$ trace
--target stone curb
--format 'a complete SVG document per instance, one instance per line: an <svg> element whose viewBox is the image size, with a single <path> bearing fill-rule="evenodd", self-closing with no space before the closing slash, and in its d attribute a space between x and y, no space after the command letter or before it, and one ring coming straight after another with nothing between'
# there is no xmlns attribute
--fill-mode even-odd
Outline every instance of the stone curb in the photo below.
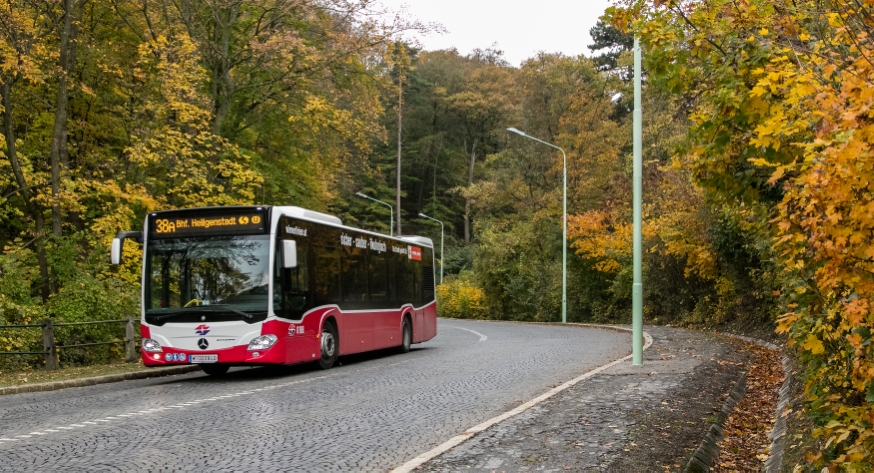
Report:
<svg viewBox="0 0 874 473"><path fill-rule="evenodd" d="M713 424L708 432L692 456L683 473L697 473L710 471L713 461L718 455L719 452L717 444L723 437L723 430L725 422L733 410L734 406L743 398L746 390L746 376L744 373L737 382L726 400L717 416L717 422Z"/></svg>
<svg viewBox="0 0 874 473"><path fill-rule="evenodd" d="M187 373L199 370L199 367L195 365L180 366L162 369L148 370L126 373L52 382L18 386L0 387L0 395L18 394L22 393L35 392L50 391L73 387L79 387L133 380L167 376Z"/></svg>

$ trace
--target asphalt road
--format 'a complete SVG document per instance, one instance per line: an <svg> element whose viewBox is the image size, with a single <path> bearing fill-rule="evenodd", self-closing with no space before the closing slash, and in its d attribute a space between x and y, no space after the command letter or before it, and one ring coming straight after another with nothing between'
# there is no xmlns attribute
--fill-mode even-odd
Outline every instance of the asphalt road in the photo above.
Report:
<svg viewBox="0 0 874 473"><path fill-rule="evenodd" d="M383 471L396 467L468 428L504 412L576 376L630 353L630 334L601 329L439 319L437 337L405 354L383 352L340 359L341 365L322 372L309 365L282 369L244 368L231 371L225 378L211 378L201 373L53 391L0 396L0 471L186 471L190 470L313 471Z"/></svg>

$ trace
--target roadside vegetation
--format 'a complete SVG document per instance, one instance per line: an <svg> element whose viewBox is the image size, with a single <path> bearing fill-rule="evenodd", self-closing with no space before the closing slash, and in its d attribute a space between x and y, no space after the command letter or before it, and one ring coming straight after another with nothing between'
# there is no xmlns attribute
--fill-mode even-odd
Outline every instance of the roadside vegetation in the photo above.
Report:
<svg viewBox="0 0 874 473"><path fill-rule="evenodd" d="M462 54L454 50L424 51L404 35L441 28L387 13L371 0L176 0L52 1L0 0L0 325L34 323L48 316L63 322L110 319L138 313L140 248L127 242L125 266L108 266L109 243L117 231L139 229L147 212L177 207L248 204L298 205L339 215L347 224L388 233L386 209L354 196L357 191L391 203L396 195L397 129L401 120L401 226L404 233L439 237L439 226L417 218L419 211L446 222L445 281L437 290L442 316L556 322L561 304L561 153L504 131L510 126L562 147L567 151L569 231L568 317L573 322L629 322L631 310L631 203L632 33L641 38L644 51L644 246L645 322L734 331L765 337L785 336L799 357L806 414L823 446L806 452L804 468L862 470L874 460L874 347L871 308L874 287L872 127L874 6L854 0L793 1L733 0L618 1L592 31L591 58L541 52L517 67L506 63L497 45ZM39 350L39 336L22 328L0 331L0 351ZM71 352L61 363L72 366L117 360L121 351L109 347ZM0 372L39 368L40 357L1 356ZM77 335L80 344L110 336L97 328Z"/></svg>

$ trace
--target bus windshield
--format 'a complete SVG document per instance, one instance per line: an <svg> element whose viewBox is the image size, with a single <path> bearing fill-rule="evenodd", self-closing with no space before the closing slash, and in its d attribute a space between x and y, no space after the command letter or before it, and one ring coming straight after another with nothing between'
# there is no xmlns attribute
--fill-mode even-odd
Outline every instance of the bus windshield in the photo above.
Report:
<svg viewBox="0 0 874 473"><path fill-rule="evenodd" d="M150 239L146 249L146 282L145 313L148 323L242 320L253 322L266 318L268 307L268 286L271 276L269 268L269 251L270 241L268 235L176 239Z"/></svg>

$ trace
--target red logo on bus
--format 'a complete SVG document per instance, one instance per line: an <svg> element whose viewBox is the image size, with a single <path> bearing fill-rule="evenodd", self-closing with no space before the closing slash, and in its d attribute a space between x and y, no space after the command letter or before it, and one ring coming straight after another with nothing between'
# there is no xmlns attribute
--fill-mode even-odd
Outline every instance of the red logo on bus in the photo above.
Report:
<svg viewBox="0 0 874 473"><path fill-rule="evenodd" d="M409 246L408 251L410 259L418 261L421 261L422 257L420 248Z"/></svg>

